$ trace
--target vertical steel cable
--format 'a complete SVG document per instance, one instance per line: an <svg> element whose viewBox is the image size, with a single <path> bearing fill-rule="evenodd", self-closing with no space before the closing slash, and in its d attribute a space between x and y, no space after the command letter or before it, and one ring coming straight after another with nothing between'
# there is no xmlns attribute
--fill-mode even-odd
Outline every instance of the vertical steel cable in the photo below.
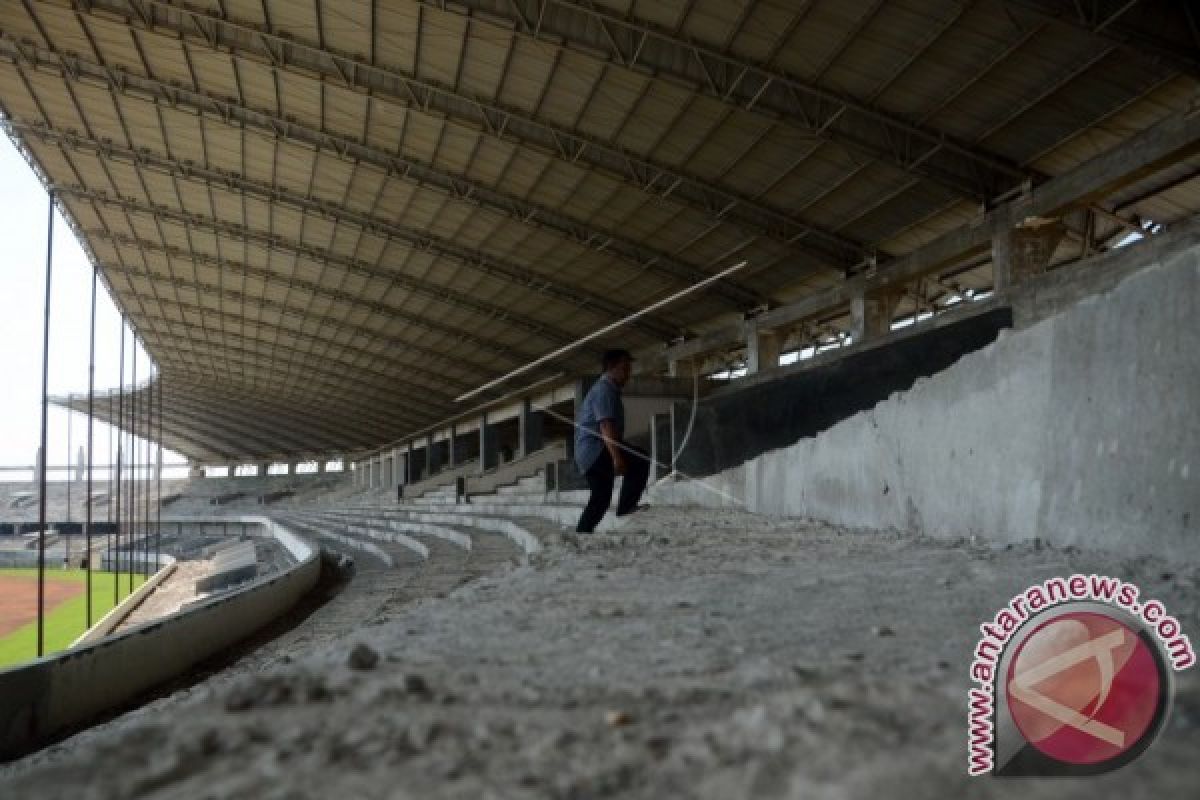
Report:
<svg viewBox="0 0 1200 800"><path fill-rule="evenodd" d="M45 281L42 382L40 445L41 458L38 479L39 489L38 579L37 584L37 620L36 655L40 658L44 653L45 555L45 532L47 512L46 501L48 461L49 457L47 444L48 400L48 378L53 237L55 197L52 189L48 194L48 216Z"/></svg>
<svg viewBox="0 0 1200 800"><path fill-rule="evenodd" d="M116 496L115 519L115 545L110 562L110 569L113 573L114 583L114 607L119 601L121 532L122 524L123 464L124 390L125 317L122 313L120 324L119 384L118 389L118 410L116 426Z"/></svg>
<svg viewBox="0 0 1200 800"><path fill-rule="evenodd" d="M128 508L129 512L128 563L128 594L133 593L134 556L137 533L137 498L138 458L136 434L136 426L138 410L137 371L137 337L131 330L132 373L131 378L129 434L130 450L130 491Z"/></svg>
<svg viewBox="0 0 1200 800"><path fill-rule="evenodd" d="M92 535L93 513L92 502L94 457L93 452L95 348L97 289L97 269L93 267L91 290L88 385L87 465L85 499L85 537L86 629L91 629L93 611L92 604Z"/></svg>

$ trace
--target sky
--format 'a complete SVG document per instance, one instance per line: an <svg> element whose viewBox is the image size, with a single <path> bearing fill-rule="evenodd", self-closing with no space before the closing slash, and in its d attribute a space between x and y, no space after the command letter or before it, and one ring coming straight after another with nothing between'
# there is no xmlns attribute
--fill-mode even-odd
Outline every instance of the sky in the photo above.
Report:
<svg viewBox="0 0 1200 800"><path fill-rule="evenodd" d="M0 135L0 467L29 466L35 462L40 435L43 315L45 296L47 194L34 173L7 136ZM88 385L88 359L90 320L91 264L62 217L56 212L52 263L49 386L50 394L86 393ZM96 325L96 390L117 387L119 380L120 315L101 282L98 289ZM86 415L74 414L51 405L48 418L48 450L52 467L68 461L68 417L73 417L70 446L76 460L79 447L86 439ZM94 429L96 463L108 463L110 427L98 421ZM146 375L150 364L144 349L137 347L139 384ZM29 472L0 471L0 481L30 479ZM127 338L125 384L131 384L130 349ZM174 453L164 453L165 464L182 462L184 457Z"/></svg>

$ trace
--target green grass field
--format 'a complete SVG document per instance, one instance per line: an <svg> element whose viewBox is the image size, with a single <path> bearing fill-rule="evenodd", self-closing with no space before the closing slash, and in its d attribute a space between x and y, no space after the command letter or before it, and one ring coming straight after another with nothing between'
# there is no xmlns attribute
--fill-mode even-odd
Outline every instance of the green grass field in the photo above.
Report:
<svg viewBox="0 0 1200 800"><path fill-rule="evenodd" d="M84 593L80 593L57 607L46 616L44 632L46 655L66 648L86 630L86 601ZM0 638L0 669L36 658L37 625L34 621ZM114 572L92 572L92 624L114 607ZM47 580L69 580L84 584L86 579L84 570L46 569ZM37 569L20 569L0 569L0 576L31 576L36 579ZM129 574L122 574L118 588L118 602L129 595ZM139 575L133 575L133 588L140 586L144 579ZM36 588L31 587L30 592L36 592Z"/></svg>

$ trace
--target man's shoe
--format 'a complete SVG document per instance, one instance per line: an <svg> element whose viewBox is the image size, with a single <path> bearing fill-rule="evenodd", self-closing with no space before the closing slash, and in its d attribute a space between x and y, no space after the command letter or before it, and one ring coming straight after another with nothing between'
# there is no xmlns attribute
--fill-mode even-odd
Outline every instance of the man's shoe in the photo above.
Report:
<svg viewBox="0 0 1200 800"><path fill-rule="evenodd" d="M631 510L623 512L619 511L615 515L619 517L626 516L642 511L648 510L651 507L647 504L641 504Z"/></svg>

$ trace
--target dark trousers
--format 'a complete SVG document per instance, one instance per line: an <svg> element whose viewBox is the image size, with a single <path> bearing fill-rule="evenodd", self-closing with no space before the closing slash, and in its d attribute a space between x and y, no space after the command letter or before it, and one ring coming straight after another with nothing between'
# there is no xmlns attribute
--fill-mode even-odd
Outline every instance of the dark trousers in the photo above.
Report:
<svg viewBox="0 0 1200 800"><path fill-rule="evenodd" d="M589 500L580 517L576 531L582 533L592 533L603 517L610 505L616 476L611 456L606 447L585 475L590 491ZM638 448L627 448L623 453L626 466L616 512L620 517L636 510L646 486L649 473L649 458L645 451Z"/></svg>

